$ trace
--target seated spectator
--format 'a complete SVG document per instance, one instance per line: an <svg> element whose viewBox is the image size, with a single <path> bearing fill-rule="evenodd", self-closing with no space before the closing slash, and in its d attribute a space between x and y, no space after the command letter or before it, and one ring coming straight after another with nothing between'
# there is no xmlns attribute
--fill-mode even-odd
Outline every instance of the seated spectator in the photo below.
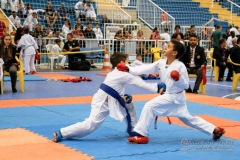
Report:
<svg viewBox="0 0 240 160"><path fill-rule="evenodd" d="M24 4L22 0L15 0L14 3L15 11L21 16L19 17L24 17L25 14L26 16L26 12Z"/></svg>
<svg viewBox="0 0 240 160"><path fill-rule="evenodd" d="M25 17L28 17L29 14L33 13L32 7L31 3L28 3L26 7L26 12Z"/></svg>
<svg viewBox="0 0 240 160"><path fill-rule="evenodd" d="M52 6L52 3L50 2L47 3L47 8L45 10L45 14L46 20L48 25L52 28L55 23L57 20L57 16L55 15L55 11Z"/></svg>
<svg viewBox="0 0 240 160"><path fill-rule="evenodd" d="M69 20L69 17L67 16L69 16L66 10L65 11L65 6L64 8L65 4L63 3L61 3L60 7L57 12L58 14L58 18L63 21Z"/></svg>
<svg viewBox="0 0 240 160"><path fill-rule="evenodd" d="M176 36L177 36L175 39L182 43L183 44L184 44L183 40L181 38L181 34L177 34Z"/></svg>
<svg viewBox="0 0 240 160"><path fill-rule="evenodd" d="M73 52L80 51L80 46L78 42L79 41L73 40L73 35L70 33L67 34L67 39L68 41L64 44L63 51L64 52ZM69 63L68 62L69 66L70 69L74 67L74 63L76 62L76 58L79 59L79 57L82 61L86 59L86 55L81 53L77 54L70 54L68 55Z"/></svg>
<svg viewBox="0 0 240 160"><path fill-rule="evenodd" d="M73 34L73 38L84 38L84 35L82 31L80 26L75 26L75 30L71 32Z"/></svg>
<svg viewBox="0 0 240 160"><path fill-rule="evenodd" d="M81 2L81 0L79 0L79 2L75 5L74 9L75 7L75 14L76 18L79 18L83 21L85 21L86 13L85 14L85 9L86 1L84 0Z"/></svg>
<svg viewBox="0 0 240 160"><path fill-rule="evenodd" d="M93 30L95 33L97 39L103 39L103 35L101 29L100 29L98 24L96 24L95 28Z"/></svg>
<svg viewBox="0 0 240 160"><path fill-rule="evenodd" d="M69 32L70 34L71 30L71 25L70 20L66 20L64 23L64 25L62 27L62 31L64 35L65 38Z"/></svg>
<svg viewBox="0 0 240 160"><path fill-rule="evenodd" d="M180 34L182 40L184 40L184 36L180 31L180 25L176 25L175 27L175 31L172 36L172 38L176 39L178 34Z"/></svg>
<svg viewBox="0 0 240 160"><path fill-rule="evenodd" d="M89 2L91 1L87 1L84 9L86 13L86 18L90 18L94 20L96 22L97 22L95 10L94 11L93 5Z"/></svg>
<svg viewBox="0 0 240 160"><path fill-rule="evenodd" d="M30 31L34 31L32 30L34 29L36 24L38 24L37 15L37 14L38 13L34 12L28 16L25 20L23 24L23 26L28 26Z"/></svg>
<svg viewBox="0 0 240 160"><path fill-rule="evenodd" d="M220 69L219 73L219 77L218 81L223 81L224 77L224 73L226 68L227 67L229 71L228 72L227 78L226 81L232 81L231 78L233 76L233 72L232 65L228 60L229 52L225 49L226 45L226 40L223 38L222 37L219 41L219 46L215 47L214 46L213 57L214 59L215 57L217 65Z"/></svg>
<svg viewBox="0 0 240 160"><path fill-rule="evenodd" d="M18 28L22 26L21 24L21 20L20 19L17 15L17 12L13 11L12 13L13 14L9 16L10 21L11 21L16 28Z"/></svg>
<svg viewBox="0 0 240 160"><path fill-rule="evenodd" d="M62 50L60 46L61 42L61 40L60 39L56 39L55 42L55 43L52 48L51 52L55 53L55 54L51 56L56 57L57 57L61 59L60 66L59 64L58 69L63 69L66 67L64 67L66 60L66 56L64 55L59 54L59 52L62 52Z"/></svg>
<svg viewBox="0 0 240 160"><path fill-rule="evenodd" d="M191 25L190 30L187 32L186 33L184 36L185 40L189 40L191 35L197 35L196 29L195 25Z"/></svg>
<svg viewBox="0 0 240 160"><path fill-rule="evenodd" d="M208 28L207 31L207 33L205 37L206 40L211 40L212 30L213 29Z"/></svg>
<svg viewBox="0 0 240 160"><path fill-rule="evenodd" d="M48 35L49 38L54 38L63 39L65 36L63 32L62 34L58 28L54 28L53 32L49 34Z"/></svg>
<svg viewBox="0 0 240 160"><path fill-rule="evenodd" d="M161 25L165 26L171 23L172 22L168 20L167 10L163 10L162 14L160 16Z"/></svg>
<svg viewBox="0 0 240 160"><path fill-rule="evenodd" d="M38 23L38 25L37 23L33 32L31 34L35 39L36 37L36 41L38 45L38 46L42 46L43 43L42 40L43 37L46 37L45 33L43 32L42 27L40 23Z"/></svg>
<svg viewBox="0 0 240 160"><path fill-rule="evenodd" d="M187 69L188 74L196 74L197 76L193 90L191 89L190 84L187 92L198 94L199 87L201 83L203 78L202 67L206 66L207 64L207 60L204 52L204 48L198 45L198 39L197 35L193 34L191 34L189 40L189 44L186 48L185 54L180 58L180 61L182 61L186 67Z"/></svg>
<svg viewBox="0 0 240 160"><path fill-rule="evenodd" d="M230 35L230 28L227 28L225 32L225 34L223 34L223 38L225 38L227 40Z"/></svg>
<svg viewBox="0 0 240 160"><path fill-rule="evenodd" d="M105 15L104 13L103 18L101 23L104 25L106 23L111 23L111 20L108 19L106 13Z"/></svg>
<svg viewBox="0 0 240 160"><path fill-rule="evenodd" d="M76 21L76 23L74 27L75 29L77 26L81 26L80 27L83 32L83 26L81 24L81 18L77 18Z"/></svg>
<svg viewBox="0 0 240 160"><path fill-rule="evenodd" d="M96 38L95 32L92 30L92 26L91 22L87 22L87 25L84 31L83 32L85 38L89 38L94 39Z"/></svg>
<svg viewBox="0 0 240 160"><path fill-rule="evenodd" d="M231 60L232 60L232 62L239 64L240 64L240 38L238 38L237 41L237 46L233 48L232 49L230 56ZM233 69L236 74L239 73L240 73L240 66L233 65Z"/></svg>
<svg viewBox="0 0 240 160"><path fill-rule="evenodd" d="M12 1L13 0L1 0L1 6L2 10L8 14L10 14L13 10L14 12L14 7Z"/></svg>

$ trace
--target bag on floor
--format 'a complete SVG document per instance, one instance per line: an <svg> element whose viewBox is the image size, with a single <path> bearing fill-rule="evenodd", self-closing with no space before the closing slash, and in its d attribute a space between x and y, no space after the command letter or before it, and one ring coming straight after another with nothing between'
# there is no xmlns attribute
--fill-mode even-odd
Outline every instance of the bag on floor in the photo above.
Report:
<svg viewBox="0 0 240 160"><path fill-rule="evenodd" d="M89 71L91 67L91 65L89 61L85 60L83 61L77 61L72 63L70 67L70 70L76 70Z"/></svg>

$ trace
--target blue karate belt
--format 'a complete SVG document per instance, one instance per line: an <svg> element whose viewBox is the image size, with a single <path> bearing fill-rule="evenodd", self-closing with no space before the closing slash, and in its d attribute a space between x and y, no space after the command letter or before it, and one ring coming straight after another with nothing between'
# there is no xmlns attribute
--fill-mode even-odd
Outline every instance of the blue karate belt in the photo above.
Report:
<svg viewBox="0 0 240 160"><path fill-rule="evenodd" d="M130 136L136 136L139 134L137 133L132 131L132 127L133 128L131 124L131 118L128 110L126 106L126 104L124 100L117 91L107 85L103 83L100 85L100 89L101 89L108 94L117 100L120 104L126 111L127 127L127 131Z"/></svg>

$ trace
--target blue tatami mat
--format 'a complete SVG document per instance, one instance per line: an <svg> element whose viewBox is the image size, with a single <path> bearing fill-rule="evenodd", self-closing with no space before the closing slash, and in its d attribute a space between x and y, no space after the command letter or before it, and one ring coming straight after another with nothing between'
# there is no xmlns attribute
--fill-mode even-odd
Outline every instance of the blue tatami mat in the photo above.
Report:
<svg viewBox="0 0 240 160"><path fill-rule="evenodd" d="M46 81L47 79L48 78L38 77L40 76L28 75L24 75L24 81ZM4 76L4 81L10 81L10 76ZM18 77L17 80L19 80Z"/></svg>

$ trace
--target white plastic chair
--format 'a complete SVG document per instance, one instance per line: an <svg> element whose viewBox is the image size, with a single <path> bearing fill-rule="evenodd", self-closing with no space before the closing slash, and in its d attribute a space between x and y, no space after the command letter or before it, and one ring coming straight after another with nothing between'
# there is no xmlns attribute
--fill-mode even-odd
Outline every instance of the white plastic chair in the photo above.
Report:
<svg viewBox="0 0 240 160"><path fill-rule="evenodd" d="M48 57L50 61L51 70L53 70L54 65L54 61L59 59L56 55L55 57L53 53L52 55L48 55ZM47 43L46 48L47 53L51 53L52 52L53 44L48 44Z"/></svg>

